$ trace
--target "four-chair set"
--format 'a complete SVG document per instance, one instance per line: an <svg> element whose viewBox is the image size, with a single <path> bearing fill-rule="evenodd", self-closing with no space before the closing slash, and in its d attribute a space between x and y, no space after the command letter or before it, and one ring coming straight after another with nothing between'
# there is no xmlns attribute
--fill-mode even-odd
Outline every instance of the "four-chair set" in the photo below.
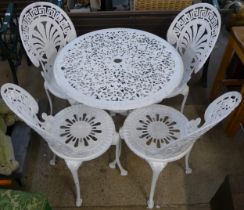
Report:
<svg viewBox="0 0 244 210"><path fill-rule="evenodd" d="M172 23L167 33L167 41L175 47L175 53L171 46L152 34L130 29L112 29L83 36L77 41L75 29L68 16L58 7L48 2L36 2L26 7L22 12L19 19L19 30L24 47L32 63L37 67L41 66L45 89L48 96L51 111L50 115L43 113L40 119L38 114L39 110L38 105L29 93L19 86L11 84L6 84L1 87L1 94L6 103L17 115L46 140L54 154L64 159L73 176L76 188L76 205L81 206L80 188L77 170L84 161L91 160L103 154L112 145L116 145L116 158L109 166L113 168L118 165L122 175L127 175L127 171L120 165L121 142L120 138L124 139L129 148L136 154L147 161L151 167L153 172L150 194L147 207L153 208L154 204L153 198L158 177L160 173L168 163L185 157L186 173L191 173L188 161L190 152L197 139L230 114L241 101L241 95L237 92L229 92L219 97L209 105L204 114L204 122L200 127L200 119L189 120L182 114L189 89L187 83L190 79L193 72L197 73L207 60L217 40L220 29L221 21L219 13L213 6L203 3L193 5L180 12ZM104 68L103 75L97 73L97 77L109 78L108 84L111 80L110 89L104 86L100 87L101 91L93 90L92 94L96 96L94 101L99 100L99 105L87 102L89 106L74 103L79 102L86 104L86 100L78 100L70 90L80 92L80 83L86 83L81 76L90 80L89 75L76 74L72 77L75 68L81 68L85 65L95 67ZM161 86L155 82L150 89L140 88L138 92L128 91L129 87L122 86L128 81L121 81L123 77L130 75L132 79L139 79L141 84L145 79L152 78L156 81L159 67L166 75ZM112 117L105 111L97 108L106 108L105 104L109 104L108 110L118 112L136 108L126 118L124 124L117 134ZM184 98L181 108L181 112L167 106L154 104L165 98L172 97L179 94L183 94ZM49 91L56 96L68 100L72 105L53 115L52 103ZM162 96L150 98L155 86L162 90L176 77L178 82L170 86L171 90L166 90L164 95L160 95L156 92L155 96ZM135 45L129 43L123 44L118 37L127 34ZM178 56L176 49L181 56L184 66L184 72L180 70L181 66L180 59L178 63L171 59ZM145 67L143 74L151 75L143 78L136 72L141 66ZM75 53L69 46L85 49L82 53ZM58 70L63 73L64 78L69 77L65 82L59 80ZM97 64L95 58L100 59L100 54L104 54L102 58L104 63ZM121 45L118 49L108 47L109 43ZM162 52L163 59L158 56L153 57L153 52ZM95 40L102 45L98 49L93 46ZM119 104L127 104L128 99L128 107L123 109ZM60 59L66 50L68 54L64 59ZM75 59L81 59L83 63L75 63ZM141 103L137 106L132 102L137 100ZM113 78L111 79L108 69L113 72ZM124 53L126 48L130 49L129 53ZM144 104L143 97L149 99ZM150 55L145 54L149 48ZM109 67L103 67L109 62ZM89 56L91 51L94 57ZM150 62L153 64L147 69ZM65 89L64 85L71 86ZM94 62L91 66L90 59ZM106 100L102 97L106 94ZM182 77L173 76L178 74ZM72 61L72 56L76 56ZM86 55L90 61L86 60ZM110 97L114 100L109 101ZM151 76L152 72L156 74ZM58 49L60 52L57 56Z"/></svg>

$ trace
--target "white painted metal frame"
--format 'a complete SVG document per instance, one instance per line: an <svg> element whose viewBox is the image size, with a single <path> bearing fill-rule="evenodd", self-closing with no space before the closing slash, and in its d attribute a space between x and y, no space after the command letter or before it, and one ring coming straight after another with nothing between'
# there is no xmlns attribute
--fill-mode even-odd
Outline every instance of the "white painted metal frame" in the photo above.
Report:
<svg viewBox="0 0 244 210"><path fill-rule="evenodd" d="M151 167L153 172L149 199L147 203L149 208L153 208L154 204L154 200L153 199L157 181L160 173L166 166L170 162L175 161L185 156L186 175L192 172L192 170L189 166L188 161L191 150L194 144L200 136L204 134L226 117L238 106L241 101L241 94L238 92L229 92L224 94L212 102L208 107L205 112L203 125L199 127L201 119L189 120L180 112L167 106L159 105L154 105L139 109L136 110L130 113L126 119L123 126L120 130L120 135L122 139L124 139L129 148L136 154L147 161Z"/></svg>
<svg viewBox="0 0 244 210"><path fill-rule="evenodd" d="M200 71L204 64L206 62L212 51L218 38L221 26L221 17L218 11L215 7L210 4L206 3L199 3L190 6L180 12L175 18L171 24L167 32L167 41L175 47L182 57L184 65L184 69L183 78L180 84L168 98L173 97L180 94L184 96L181 107L181 112L183 112L184 108L188 95L189 91L189 87L187 84L191 78L191 75Z"/></svg>
<svg viewBox="0 0 244 210"><path fill-rule="evenodd" d="M58 54L54 66L54 75L58 84L69 97L79 102L94 107L114 111L125 111L150 105L155 103L170 95L179 84L182 79L183 71L183 63L181 58L177 51L168 43L160 37L144 31L126 28L113 28L100 30L85 34L77 38L65 46Z"/></svg>
<svg viewBox="0 0 244 210"><path fill-rule="evenodd" d="M116 145L116 160L109 165L113 167L116 163L121 171L121 175L127 175L127 171L122 168L119 158L120 154L120 143L119 134L115 131L115 126L112 119L107 112L102 110L88 107L80 104L71 106L62 110L53 116L42 113L42 120L39 119L38 115L39 109L38 105L32 96L22 88L14 84L6 83L1 88L1 94L3 99L12 111L21 119L41 136L48 144L54 154L64 159L72 174L75 183L76 191L76 205L80 206L82 202L80 195L80 186L78 176L78 170L82 163L85 161L91 160L103 154L112 145Z"/></svg>
<svg viewBox="0 0 244 210"><path fill-rule="evenodd" d="M73 24L67 14L59 7L54 4L47 2L35 2L25 7L21 13L19 19L19 30L21 39L25 50L32 63L37 67L42 66L42 75L44 79L44 87L49 101L50 107L50 112L52 115L53 109L52 101L48 90L54 95L60 98L65 99L70 99L62 90L56 82L53 73L53 64L58 51L70 41L76 38L76 32Z"/></svg>

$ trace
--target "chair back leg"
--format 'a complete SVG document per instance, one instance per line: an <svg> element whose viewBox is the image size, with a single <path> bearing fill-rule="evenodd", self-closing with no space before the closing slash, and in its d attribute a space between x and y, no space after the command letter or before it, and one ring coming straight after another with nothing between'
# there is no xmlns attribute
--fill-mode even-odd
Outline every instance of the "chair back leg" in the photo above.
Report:
<svg viewBox="0 0 244 210"><path fill-rule="evenodd" d="M45 82L44 81L44 86L45 92L47 96L49 102L50 110L50 115L53 115L53 105L51 96L48 90L48 88Z"/></svg>
<svg viewBox="0 0 244 210"><path fill-rule="evenodd" d="M189 93L189 86L187 85L185 85L184 89L181 94L184 96L181 106L181 113L183 113L185 106L186 101Z"/></svg>

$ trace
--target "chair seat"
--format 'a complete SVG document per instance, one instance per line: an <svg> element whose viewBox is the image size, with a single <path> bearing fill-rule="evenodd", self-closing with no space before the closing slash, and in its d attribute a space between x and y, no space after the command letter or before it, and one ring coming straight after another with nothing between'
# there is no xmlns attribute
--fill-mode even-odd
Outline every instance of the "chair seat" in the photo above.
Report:
<svg viewBox="0 0 244 210"><path fill-rule="evenodd" d="M105 111L98 109L91 108L84 105L78 104L64 109L49 119L46 123L47 129L49 129L50 133L53 133L55 137L55 141L51 141L49 145L53 152L59 156L65 159L80 160L85 161L93 159L99 156L105 152L112 144L114 138L115 132L115 127L111 117Z"/></svg>
<svg viewBox="0 0 244 210"><path fill-rule="evenodd" d="M132 112L127 118L121 131L122 138L126 141L126 143L133 152L139 156L145 159L158 160L166 159L175 158L184 153L188 151L191 147L192 143L186 145L178 150L178 146L175 150L171 148L169 150L168 146L185 136L187 132L187 126L189 122L187 118L182 114L178 111L172 108L166 106L160 105L153 105L145 108L139 109Z"/></svg>

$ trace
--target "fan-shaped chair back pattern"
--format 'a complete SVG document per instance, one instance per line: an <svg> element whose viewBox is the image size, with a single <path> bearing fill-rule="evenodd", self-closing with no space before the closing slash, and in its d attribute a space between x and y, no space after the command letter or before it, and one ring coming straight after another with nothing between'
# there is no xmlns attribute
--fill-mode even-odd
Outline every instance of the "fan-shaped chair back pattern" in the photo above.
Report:
<svg viewBox="0 0 244 210"><path fill-rule="evenodd" d="M196 73L201 69L208 58L217 41L221 26L221 19L220 15L218 11L215 7L210 4L204 3L199 3L188 7L180 12L175 18L171 24L168 30L167 35L167 41L175 47L182 57L185 68L185 70L182 82L183 85L189 81L193 72Z"/></svg>
<svg viewBox="0 0 244 210"><path fill-rule="evenodd" d="M47 2L36 2L31 4L24 8L20 15L19 22L19 26L20 36L24 47L30 59L35 66L38 67L42 65L43 70L46 70L45 65L50 61L48 60L57 55L58 50L64 46L76 37L76 32L73 24L68 16L62 9L55 5L51 3Z"/></svg>

